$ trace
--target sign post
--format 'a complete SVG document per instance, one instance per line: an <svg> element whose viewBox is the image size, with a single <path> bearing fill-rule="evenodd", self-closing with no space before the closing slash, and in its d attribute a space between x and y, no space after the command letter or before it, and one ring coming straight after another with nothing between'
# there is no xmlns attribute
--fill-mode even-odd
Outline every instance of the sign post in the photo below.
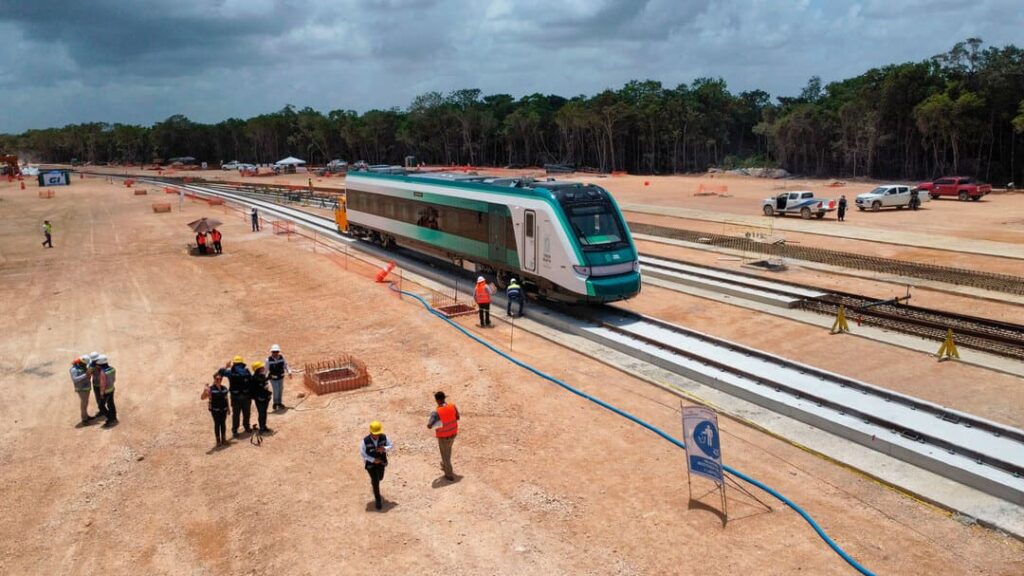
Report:
<svg viewBox="0 0 1024 576"><path fill-rule="evenodd" d="M692 475L699 475L711 480L720 488L723 515L727 521L727 506L724 477L721 456L720 439L716 412L703 406L683 406L681 409L683 430L687 456L688 484L690 491L690 497L692 501Z"/></svg>

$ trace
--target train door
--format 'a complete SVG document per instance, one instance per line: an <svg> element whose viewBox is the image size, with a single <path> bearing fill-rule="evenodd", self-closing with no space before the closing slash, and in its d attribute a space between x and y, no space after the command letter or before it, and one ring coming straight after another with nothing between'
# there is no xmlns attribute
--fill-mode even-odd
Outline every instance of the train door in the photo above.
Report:
<svg viewBox="0 0 1024 576"><path fill-rule="evenodd" d="M535 271L536 265L536 216L534 210L526 210L524 214L523 241L524 250L522 268L527 271Z"/></svg>
<svg viewBox="0 0 1024 576"><path fill-rule="evenodd" d="M505 249L506 225L507 211L504 206L491 204L489 207L488 240L489 248L488 257L490 261L502 263L506 260Z"/></svg>

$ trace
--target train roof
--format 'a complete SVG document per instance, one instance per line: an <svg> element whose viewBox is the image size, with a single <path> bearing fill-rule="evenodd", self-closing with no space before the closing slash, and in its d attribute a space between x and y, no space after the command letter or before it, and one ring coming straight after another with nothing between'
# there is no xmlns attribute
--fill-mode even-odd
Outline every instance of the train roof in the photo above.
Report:
<svg viewBox="0 0 1024 576"><path fill-rule="evenodd" d="M364 172L351 173L348 175L369 176L376 178L395 179L411 182L437 183L455 187L464 187L508 194L520 194L526 196L552 196L561 203L608 200L608 192L597 185L551 178L537 179L527 176L508 177L492 176L454 172L406 173L405 174Z"/></svg>

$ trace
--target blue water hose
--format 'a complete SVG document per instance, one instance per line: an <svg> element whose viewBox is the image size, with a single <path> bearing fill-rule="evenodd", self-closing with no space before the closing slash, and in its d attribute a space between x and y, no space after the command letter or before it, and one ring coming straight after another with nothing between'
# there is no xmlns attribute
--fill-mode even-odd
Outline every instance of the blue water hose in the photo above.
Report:
<svg viewBox="0 0 1024 576"><path fill-rule="evenodd" d="M435 310L420 295L401 290L393 282L389 288L403 295L416 299L433 315L443 320L463 334L514 364L572 393L588 400L645 428L685 451L685 444L659 428L637 417L539 370L510 355L467 330L443 314ZM875 576L872 572L860 564L831 539L815 520L804 510L793 501L769 486L729 466L722 466L726 472L770 494L800 515L815 531L822 540L837 554L852 567L865 576Z"/></svg>

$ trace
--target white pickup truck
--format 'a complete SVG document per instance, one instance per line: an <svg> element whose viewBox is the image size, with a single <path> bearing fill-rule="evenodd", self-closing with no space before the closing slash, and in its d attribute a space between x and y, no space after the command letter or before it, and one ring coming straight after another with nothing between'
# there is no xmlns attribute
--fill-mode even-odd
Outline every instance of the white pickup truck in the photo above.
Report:
<svg viewBox="0 0 1024 576"><path fill-rule="evenodd" d="M884 208L893 207L900 209L910 206L913 186L889 184L880 186L867 193L858 195L855 201L857 208L862 211L870 208L873 212ZM929 193L921 191L917 195L919 202L929 201Z"/></svg>
<svg viewBox="0 0 1024 576"><path fill-rule="evenodd" d="M782 193L775 197L764 199L762 203L762 210L765 216L781 216L788 213L799 214L804 219L809 219L813 216L819 219L823 218L827 212L836 210L836 204L835 200L815 198L813 192L807 191L791 191Z"/></svg>

